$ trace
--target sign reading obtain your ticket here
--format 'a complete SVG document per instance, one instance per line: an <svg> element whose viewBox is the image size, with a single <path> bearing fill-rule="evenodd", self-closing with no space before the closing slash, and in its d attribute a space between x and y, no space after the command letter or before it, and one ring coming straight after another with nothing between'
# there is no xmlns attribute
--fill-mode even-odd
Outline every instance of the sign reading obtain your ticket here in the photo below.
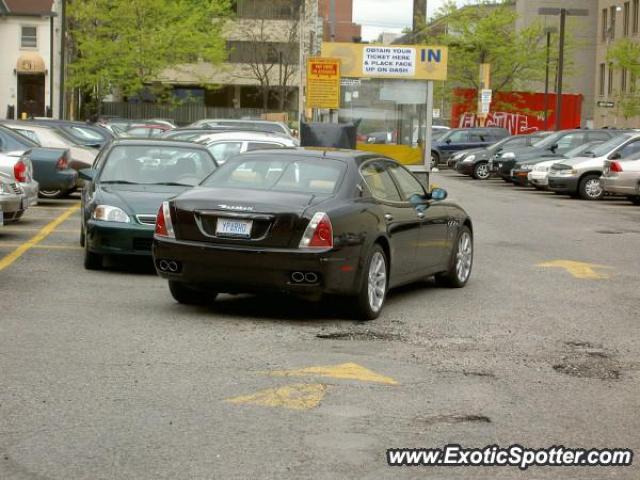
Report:
<svg viewBox="0 0 640 480"><path fill-rule="evenodd" d="M421 80L446 80L447 74L448 51L446 47L442 46L410 45L378 45L330 42L322 42L322 56L340 59L341 76L345 77L358 78L391 78Z"/></svg>

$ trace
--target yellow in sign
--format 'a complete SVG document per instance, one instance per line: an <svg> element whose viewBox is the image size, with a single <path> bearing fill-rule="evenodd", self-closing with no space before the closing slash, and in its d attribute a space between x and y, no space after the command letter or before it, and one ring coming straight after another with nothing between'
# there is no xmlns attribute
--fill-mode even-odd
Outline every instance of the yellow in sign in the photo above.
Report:
<svg viewBox="0 0 640 480"><path fill-rule="evenodd" d="M326 386L321 384L292 384L281 387L262 390L250 395L235 397L225 401L235 404L250 404L269 407L281 407L296 410L305 410L315 408L319 405L325 394L326 390Z"/></svg>
<svg viewBox="0 0 640 480"><path fill-rule="evenodd" d="M338 109L340 106L340 60L333 58L312 57L308 59L307 66L307 80L306 103L306 108Z"/></svg>
<svg viewBox="0 0 640 480"><path fill-rule="evenodd" d="M397 381L390 377L379 374L355 363L344 363L336 365L310 367L297 370L272 371L270 374L274 376L282 376L286 377L291 376L308 376L325 377L349 380L354 380L392 385L398 385Z"/></svg>
<svg viewBox="0 0 640 480"><path fill-rule="evenodd" d="M563 268L573 276L580 279L590 279L594 280L601 279L608 279L610 275L595 271L596 268L603 269L610 269L611 267L589 263L566 260L556 260L538 264L539 267Z"/></svg>

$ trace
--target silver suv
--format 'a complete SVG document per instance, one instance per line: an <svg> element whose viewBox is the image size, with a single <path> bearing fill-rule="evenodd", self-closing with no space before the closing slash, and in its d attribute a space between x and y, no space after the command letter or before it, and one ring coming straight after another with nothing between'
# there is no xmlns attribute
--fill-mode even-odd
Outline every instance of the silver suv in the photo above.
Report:
<svg viewBox="0 0 640 480"><path fill-rule="evenodd" d="M624 132L586 152L580 157L561 161L551 166L548 178L548 188L553 191L579 197L586 200L599 200L606 194L600 179L603 173L606 161L624 158L640 151L640 132Z"/></svg>

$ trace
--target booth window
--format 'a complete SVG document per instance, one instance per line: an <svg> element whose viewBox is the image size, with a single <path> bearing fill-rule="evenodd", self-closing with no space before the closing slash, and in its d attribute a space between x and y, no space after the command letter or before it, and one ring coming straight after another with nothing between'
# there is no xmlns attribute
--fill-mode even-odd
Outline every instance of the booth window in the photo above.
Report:
<svg viewBox="0 0 640 480"><path fill-rule="evenodd" d="M33 26L21 26L21 48L37 48L37 27Z"/></svg>

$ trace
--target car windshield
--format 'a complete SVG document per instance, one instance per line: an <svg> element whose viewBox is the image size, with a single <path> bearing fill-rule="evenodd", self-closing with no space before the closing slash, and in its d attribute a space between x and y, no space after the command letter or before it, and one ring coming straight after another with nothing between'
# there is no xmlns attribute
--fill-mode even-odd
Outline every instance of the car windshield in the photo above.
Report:
<svg viewBox="0 0 640 480"><path fill-rule="evenodd" d="M76 126L71 126L62 128L66 131L71 135L78 139L84 141L88 141L101 142L105 140L105 137L100 135L96 132L90 129L85 128Z"/></svg>
<svg viewBox="0 0 640 480"><path fill-rule="evenodd" d="M306 157L286 157L271 155L267 155L244 160L239 159L228 162L202 183L203 186L214 187L281 191L318 194L331 194L335 192L346 168L344 162L324 158L320 160Z"/></svg>
<svg viewBox="0 0 640 480"><path fill-rule="evenodd" d="M620 146L631 138L632 135L628 134L620 134L590 150L591 156L596 157L601 157L606 155L616 148Z"/></svg>
<svg viewBox="0 0 640 480"><path fill-rule="evenodd" d="M507 137L487 147L487 150L491 152L495 152L499 150L506 144L513 146L516 146L525 143L526 136L516 136L512 137Z"/></svg>
<svg viewBox="0 0 640 480"><path fill-rule="evenodd" d="M209 153L200 149L184 147L145 145L122 145L112 148L104 162L104 166L100 174L99 182L105 183L156 184L194 186L215 170L216 166L214 161Z"/></svg>
<svg viewBox="0 0 640 480"><path fill-rule="evenodd" d="M9 128L0 127L0 131L4 134L9 137L11 141L6 143L8 143L7 147L12 149L40 147L41 146L37 139L38 138L34 139L16 130L13 130Z"/></svg>
<svg viewBox="0 0 640 480"><path fill-rule="evenodd" d="M560 131L547 136L533 144L532 146L536 148L547 148L555 144L562 137L568 133Z"/></svg>
<svg viewBox="0 0 640 480"><path fill-rule="evenodd" d="M590 153L590 150L603 142L590 142L585 144L584 144L574 148L566 152L563 156L567 158L574 158L580 156L584 154Z"/></svg>

